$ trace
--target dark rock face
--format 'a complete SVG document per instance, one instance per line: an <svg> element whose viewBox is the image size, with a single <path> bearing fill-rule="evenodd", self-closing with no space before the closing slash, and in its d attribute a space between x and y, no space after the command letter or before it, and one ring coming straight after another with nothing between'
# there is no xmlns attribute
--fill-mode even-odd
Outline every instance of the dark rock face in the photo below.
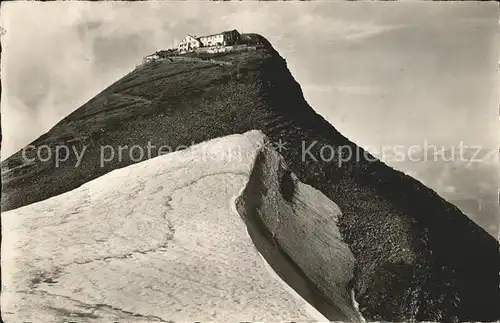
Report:
<svg viewBox="0 0 500 323"><path fill-rule="evenodd" d="M172 149L218 137L259 128L273 142L283 141L287 144L281 153L290 169L301 181L318 189L338 204L342 212L339 227L357 260L357 273L354 286L361 313L368 320L407 321L423 320L434 321L492 321L500 318L499 270L500 262L498 242L456 208L416 180L377 161L343 136L311 108L304 99L300 87L288 70L285 62L266 40L257 35L251 35L252 41L264 44L264 48L220 55L215 60L230 62L165 60L140 66L71 114L34 142L34 146L49 145L53 155L57 145L64 144L70 148L68 159L57 166L53 159L43 162L36 158L32 163L24 163L20 151L5 161L1 168L13 169L3 175L2 210L12 209L65 192L112 170L147 158L131 154L125 149L119 157L118 147L138 145L148 151L147 147L167 145ZM338 151L342 146L360 157L339 163L339 154L329 155L330 150ZM80 166L74 167L77 160L72 149L80 152L85 149ZM284 177L283 189L286 195L291 190ZM102 149L107 145L113 148L104 149L105 164L101 165ZM152 157L165 152L150 148ZM33 159L35 150L29 149L26 156ZM64 150L57 153L64 158ZM110 159L112 149L116 155Z"/></svg>

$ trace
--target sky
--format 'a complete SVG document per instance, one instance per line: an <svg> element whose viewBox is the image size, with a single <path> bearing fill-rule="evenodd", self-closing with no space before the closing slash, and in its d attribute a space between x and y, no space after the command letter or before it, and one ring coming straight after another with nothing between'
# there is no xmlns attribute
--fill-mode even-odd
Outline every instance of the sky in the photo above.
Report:
<svg viewBox="0 0 500 323"><path fill-rule="evenodd" d="M306 99L313 108L350 139L364 147L391 145L422 145L423 141L449 147L461 143L496 148L499 140L499 119L498 38L494 37L498 26L498 4L491 2L165 2L26 2L17 1L1 4L0 25L8 31L2 38L1 74L3 90L1 103L3 138L2 160L22 148L112 83L134 69L145 56L157 50L171 47L187 34L203 35L230 29L259 33L266 37L287 61L290 71L301 85Z"/></svg>

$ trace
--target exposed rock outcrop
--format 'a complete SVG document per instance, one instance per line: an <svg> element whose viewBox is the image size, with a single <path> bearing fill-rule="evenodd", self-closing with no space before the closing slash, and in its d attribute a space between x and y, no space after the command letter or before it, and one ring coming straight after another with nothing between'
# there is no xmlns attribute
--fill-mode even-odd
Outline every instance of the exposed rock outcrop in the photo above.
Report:
<svg viewBox="0 0 500 323"><path fill-rule="evenodd" d="M348 246L342 240L337 224L342 212L336 204L311 186L303 184L288 168L279 154L271 148L265 148L258 154L248 183L236 202L237 209L245 220L250 234L259 250L285 281L298 291L331 321L349 321L360 322L362 318L355 308L352 296L355 260Z"/></svg>

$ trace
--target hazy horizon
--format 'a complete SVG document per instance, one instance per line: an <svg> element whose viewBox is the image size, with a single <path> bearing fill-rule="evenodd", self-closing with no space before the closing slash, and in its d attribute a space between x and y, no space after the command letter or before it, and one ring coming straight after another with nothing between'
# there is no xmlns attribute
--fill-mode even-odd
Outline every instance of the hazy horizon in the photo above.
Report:
<svg viewBox="0 0 500 323"><path fill-rule="evenodd" d="M495 149L498 143L498 43L495 37L498 18L498 4L488 2L476 3L451 2L439 3L264 2L208 2L204 3L178 2L99 3L91 2L11 2L2 5L1 24L8 32L2 39L2 112L3 130L2 159L18 150L51 128L54 124L140 64L143 57L157 50L170 47L189 33L200 35L228 29L259 33L266 37L286 60L293 75L302 87L306 99L315 110L322 115L347 137L362 146L407 145L422 144L425 140L435 145L453 146L462 143Z"/></svg>

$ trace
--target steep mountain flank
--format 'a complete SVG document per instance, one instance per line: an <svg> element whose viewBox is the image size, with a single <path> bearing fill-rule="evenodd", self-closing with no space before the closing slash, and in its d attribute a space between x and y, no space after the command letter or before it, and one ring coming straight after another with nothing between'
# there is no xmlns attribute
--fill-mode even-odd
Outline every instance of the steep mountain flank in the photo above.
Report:
<svg viewBox="0 0 500 323"><path fill-rule="evenodd" d="M491 321L500 318L499 272L500 268L498 242L463 214L460 210L414 179L385 165L348 140L311 108L304 99L300 87L286 67L286 63L265 39L258 35L245 35L254 42L264 44L263 48L216 55L216 60L229 63L223 64L208 60L162 60L141 66L106 89L60 122L48 132L33 142L34 146L50 145L53 155L57 144L66 144L70 149L69 158L57 166L53 158L45 162L34 157L35 149L28 149L26 155L32 162L24 162L20 151L3 163L2 208L9 210L68 191L112 170L145 159L126 150L119 156L118 147L139 145L154 158L160 151L147 147L167 145L173 149L217 137L259 129L268 137L271 143L284 142L286 146L280 152L291 171L303 182L319 190L340 207L342 214L338 224L341 234L350 247L357 261L354 289L363 316L368 320L409 321L416 320L447 321ZM351 150L354 157L342 162L345 155L328 153ZM76 167L77 158L71 149L81 152L86 147L80 164ZM59 157L64 157L64 151L58 150ZM289 189L288 194L292 196L296 193ZM112 149L116 155L110 159Z"/></svg>

